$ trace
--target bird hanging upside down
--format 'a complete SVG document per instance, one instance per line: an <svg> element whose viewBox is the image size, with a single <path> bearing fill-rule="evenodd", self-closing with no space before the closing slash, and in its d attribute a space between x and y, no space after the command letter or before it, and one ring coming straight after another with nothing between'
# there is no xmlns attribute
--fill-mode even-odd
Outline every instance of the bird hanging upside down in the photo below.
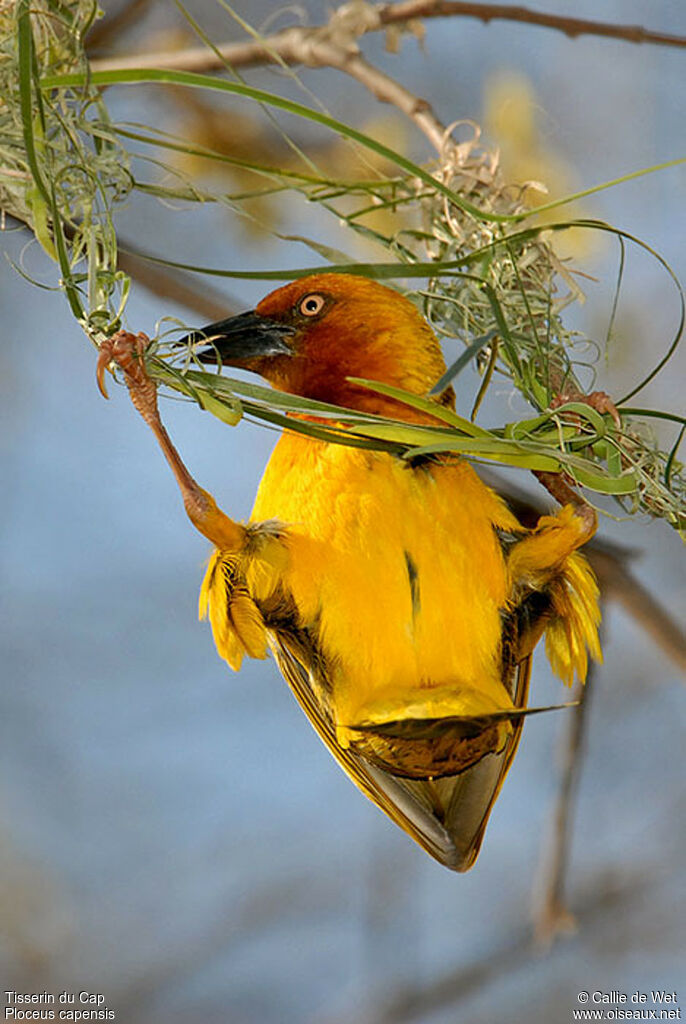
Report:
<svg viewBox="0 0 686 1024"><path fill-rule="evenodd" d="M566 684L586 678L587 652L599 660L597 586L586 559L576 550L595 533L595 516L587 506L568 504L527 531L465 460L450 453L411 463L387 453L332 444L286 430L278 441L260 484L251 519L246 525L229 519L191 477L160 422L155 388L142 363L148 337L121 331L104 344L98 364L99 385L111 360L122 368L133 402L152 428L176 476L190 520L215 546L200 594L200 613L208 614L219 654L237 671L245 654L262 659L270 647L284 676L323 742L361 790L430 854L450 869L466 871L477 857L489 815L517 749L527 702L532 651L544 633L551 667ZM351 378L367 378L426 396L446 368L434 334L410 301L388 288L361 277L323 273L296 281L269 294L253 311L195 331L190 340L208 340L199 358L255 371L279 390L409 422L435 423L429 415L356 384ZM437 401L453 405L450 389Z"/></svg>

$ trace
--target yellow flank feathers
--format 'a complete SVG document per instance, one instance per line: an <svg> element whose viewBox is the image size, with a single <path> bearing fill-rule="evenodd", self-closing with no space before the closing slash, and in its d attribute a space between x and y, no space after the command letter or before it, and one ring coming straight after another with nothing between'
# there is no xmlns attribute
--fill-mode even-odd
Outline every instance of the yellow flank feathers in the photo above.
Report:
<svg viewBox="0 0 686 1024"><path fill-rule="evenodd" d="M565 560L562 572L551 589L551 593L555 614L545 633L546 653L553 671L566 685L571 686L575 675L581 683L585 682L588 669L588 654L597 662L603 662L598 632L601 617L598 602L599 592L596 580L586 558L574 552Z"/></svg>
<svg viewBox="0 0 686 1024"><path fill-rule="evenodd" d="M595 660L602 661L598 632L600 613L598 603L599 591L594 575L586 559L575 551L584 535L583 526L571 506L565 506L555 515L541 516L535 529L512 549L508 562L511 589L516 596L525 586L539 591L546 590L550 597L552 614L545 630L547 655L554 673L569 687L575 676L583 684L588 668L587 650Z"/></svg>
<svg viewBox="0 0 686 1024"><path fill-rule="evenodd" d="M263 617L254 600L274 592L280 573L286 565L286 551L273 530L273 524L266 523L244 530L244 547L238 551L216 549L210 558L199 596L199 619L209 618L218 652L236 672L240 669L244 655L256 658L266 658L268 638Z"/></svg>

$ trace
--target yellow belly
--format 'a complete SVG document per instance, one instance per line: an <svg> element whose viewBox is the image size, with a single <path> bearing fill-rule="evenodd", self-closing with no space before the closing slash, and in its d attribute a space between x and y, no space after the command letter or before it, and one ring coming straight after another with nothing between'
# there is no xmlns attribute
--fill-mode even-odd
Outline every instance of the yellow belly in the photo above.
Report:
<svg viewBox="0 0 686 1024"><path fill-rule="evenodd" d="M347 743L345 725L412 717L421 718L468 714L512 706L500 676L501 610L507 602L507 581L505 565L493 525L516 530L518 523L494 493L484 486L469 465L463 462L414 468L389 455L324 444L288 433L280 439L263 477L252 514L253 521L275 519L288 526L289 561L282 574L283 585L293 596L303 626L314 627L332 675L333 701L340 742Z"/></svg>

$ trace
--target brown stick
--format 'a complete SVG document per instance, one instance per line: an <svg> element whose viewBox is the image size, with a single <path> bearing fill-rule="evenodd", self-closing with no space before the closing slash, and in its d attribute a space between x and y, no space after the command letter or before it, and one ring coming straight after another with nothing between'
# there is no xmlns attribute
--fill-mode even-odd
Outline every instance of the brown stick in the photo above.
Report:
<svg viewBox="0 0 686 1024"><path fill-rule="evenodd" d="M581 35L594 35L639 44L650 44L680 47L686 47L686 37L651 31L640 26L622 25L547 13L509 4L461 2L457 0L402 0L398 3L385 4L377 8L382 25L417 19L456 16L476 18L486 23L495 20L504 20L559 30L573 39Z"/></svg>
<svg viewBox="0 0 686 1024"><path fill-rule="evenodd" d="M649 590L633 576L626 564L626 557L618 556L600 546L593 545L586 548L585 552L595 572L605 600L617 602L631 619L639 626L656 645L682 672L686 673L686 638L683 629L667 610L655 598Z"/></svg>
<svg viewBox="0 0 686 1024"><path fill-rule="evenodd" d="M584 524L588 541L594 534L597 527L597 517L595 511L566 481L563 473L544 471L533 471L533 474L560 505L571 504L574 508L576 513ZM579 543L585 543L585 539Z"/></svg>
<svg viewBox="0 0 686 1024"><path fill-rule="evenodd" d="M577 792L585 750L585 739L595 667L591 662L584 687L580 687L577 706L570 713L564 747L561 778L552 819L550 835L544 846L541 866L536 878L543 876L543 881L537 884L537 905L534 916L534 931L537 944L548 948L560 933L573 931L576 926L574 918L565 905L565 884L573 832L573 819Z"/></svg>

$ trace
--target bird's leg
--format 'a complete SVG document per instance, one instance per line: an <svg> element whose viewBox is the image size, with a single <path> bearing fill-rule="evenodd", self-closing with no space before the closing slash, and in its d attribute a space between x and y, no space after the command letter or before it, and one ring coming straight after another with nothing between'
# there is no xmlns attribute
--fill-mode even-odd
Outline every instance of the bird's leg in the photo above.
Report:
<svg viewBox="0 0 686 1024"><path fill-rule="evenodd" d="M535 528L513 546L508 554L508 568L512 578L518 585L528 588L543 589L559 574L565 560L594 535L597 525L596 511L561 478L561 474L549 473L534 473L563 506L556 514L541 516Z"/></svg>
<svg viewBox="0 0 686 1024"><path fill-rule="evenodd" d="M596 512L588 502L571 487L566 474L546 471L534 471L534 475L539 481L561 506L571 506L578 520L581 532L574 547L580 546L588 541L595 534L597 527L597 519Z"/></svg>
<svg viewBox="0 0 686 1024"><path fill-rule="evenodd" d="M183 499L186 512L193 525L218 548L225 551L238 550L243 547L247 531L245 527L229 518L217 505L212 495L200 488L189 472L172 442L160 418L157 400L157 386L145 370L144 357L150 339L143 333L134 334L121 330L105 340L101 346L96 373L99 388L104 397L108 397L104 383L104 372L112 361L120 367L133 404L152 431L176 479Z"/></svg>
<svg viewBox="0 0 686 1024"><path fill-rule="evenodd" d="M582 537L575 546L580 546L593 536L597 527L597 519L595 511L572 487L573 480L565 473L533 472L539 481L561 506L571 505L582 528ZM552 367L550 373L550 382L556 394L550 403L549 409L553 410L571 402L584 403L602 414L609 414L617 427L621 427L620 415L610 396L605 391L594 391L587 395L580 391L573 382L565 381L559 369Z"/></svg>

